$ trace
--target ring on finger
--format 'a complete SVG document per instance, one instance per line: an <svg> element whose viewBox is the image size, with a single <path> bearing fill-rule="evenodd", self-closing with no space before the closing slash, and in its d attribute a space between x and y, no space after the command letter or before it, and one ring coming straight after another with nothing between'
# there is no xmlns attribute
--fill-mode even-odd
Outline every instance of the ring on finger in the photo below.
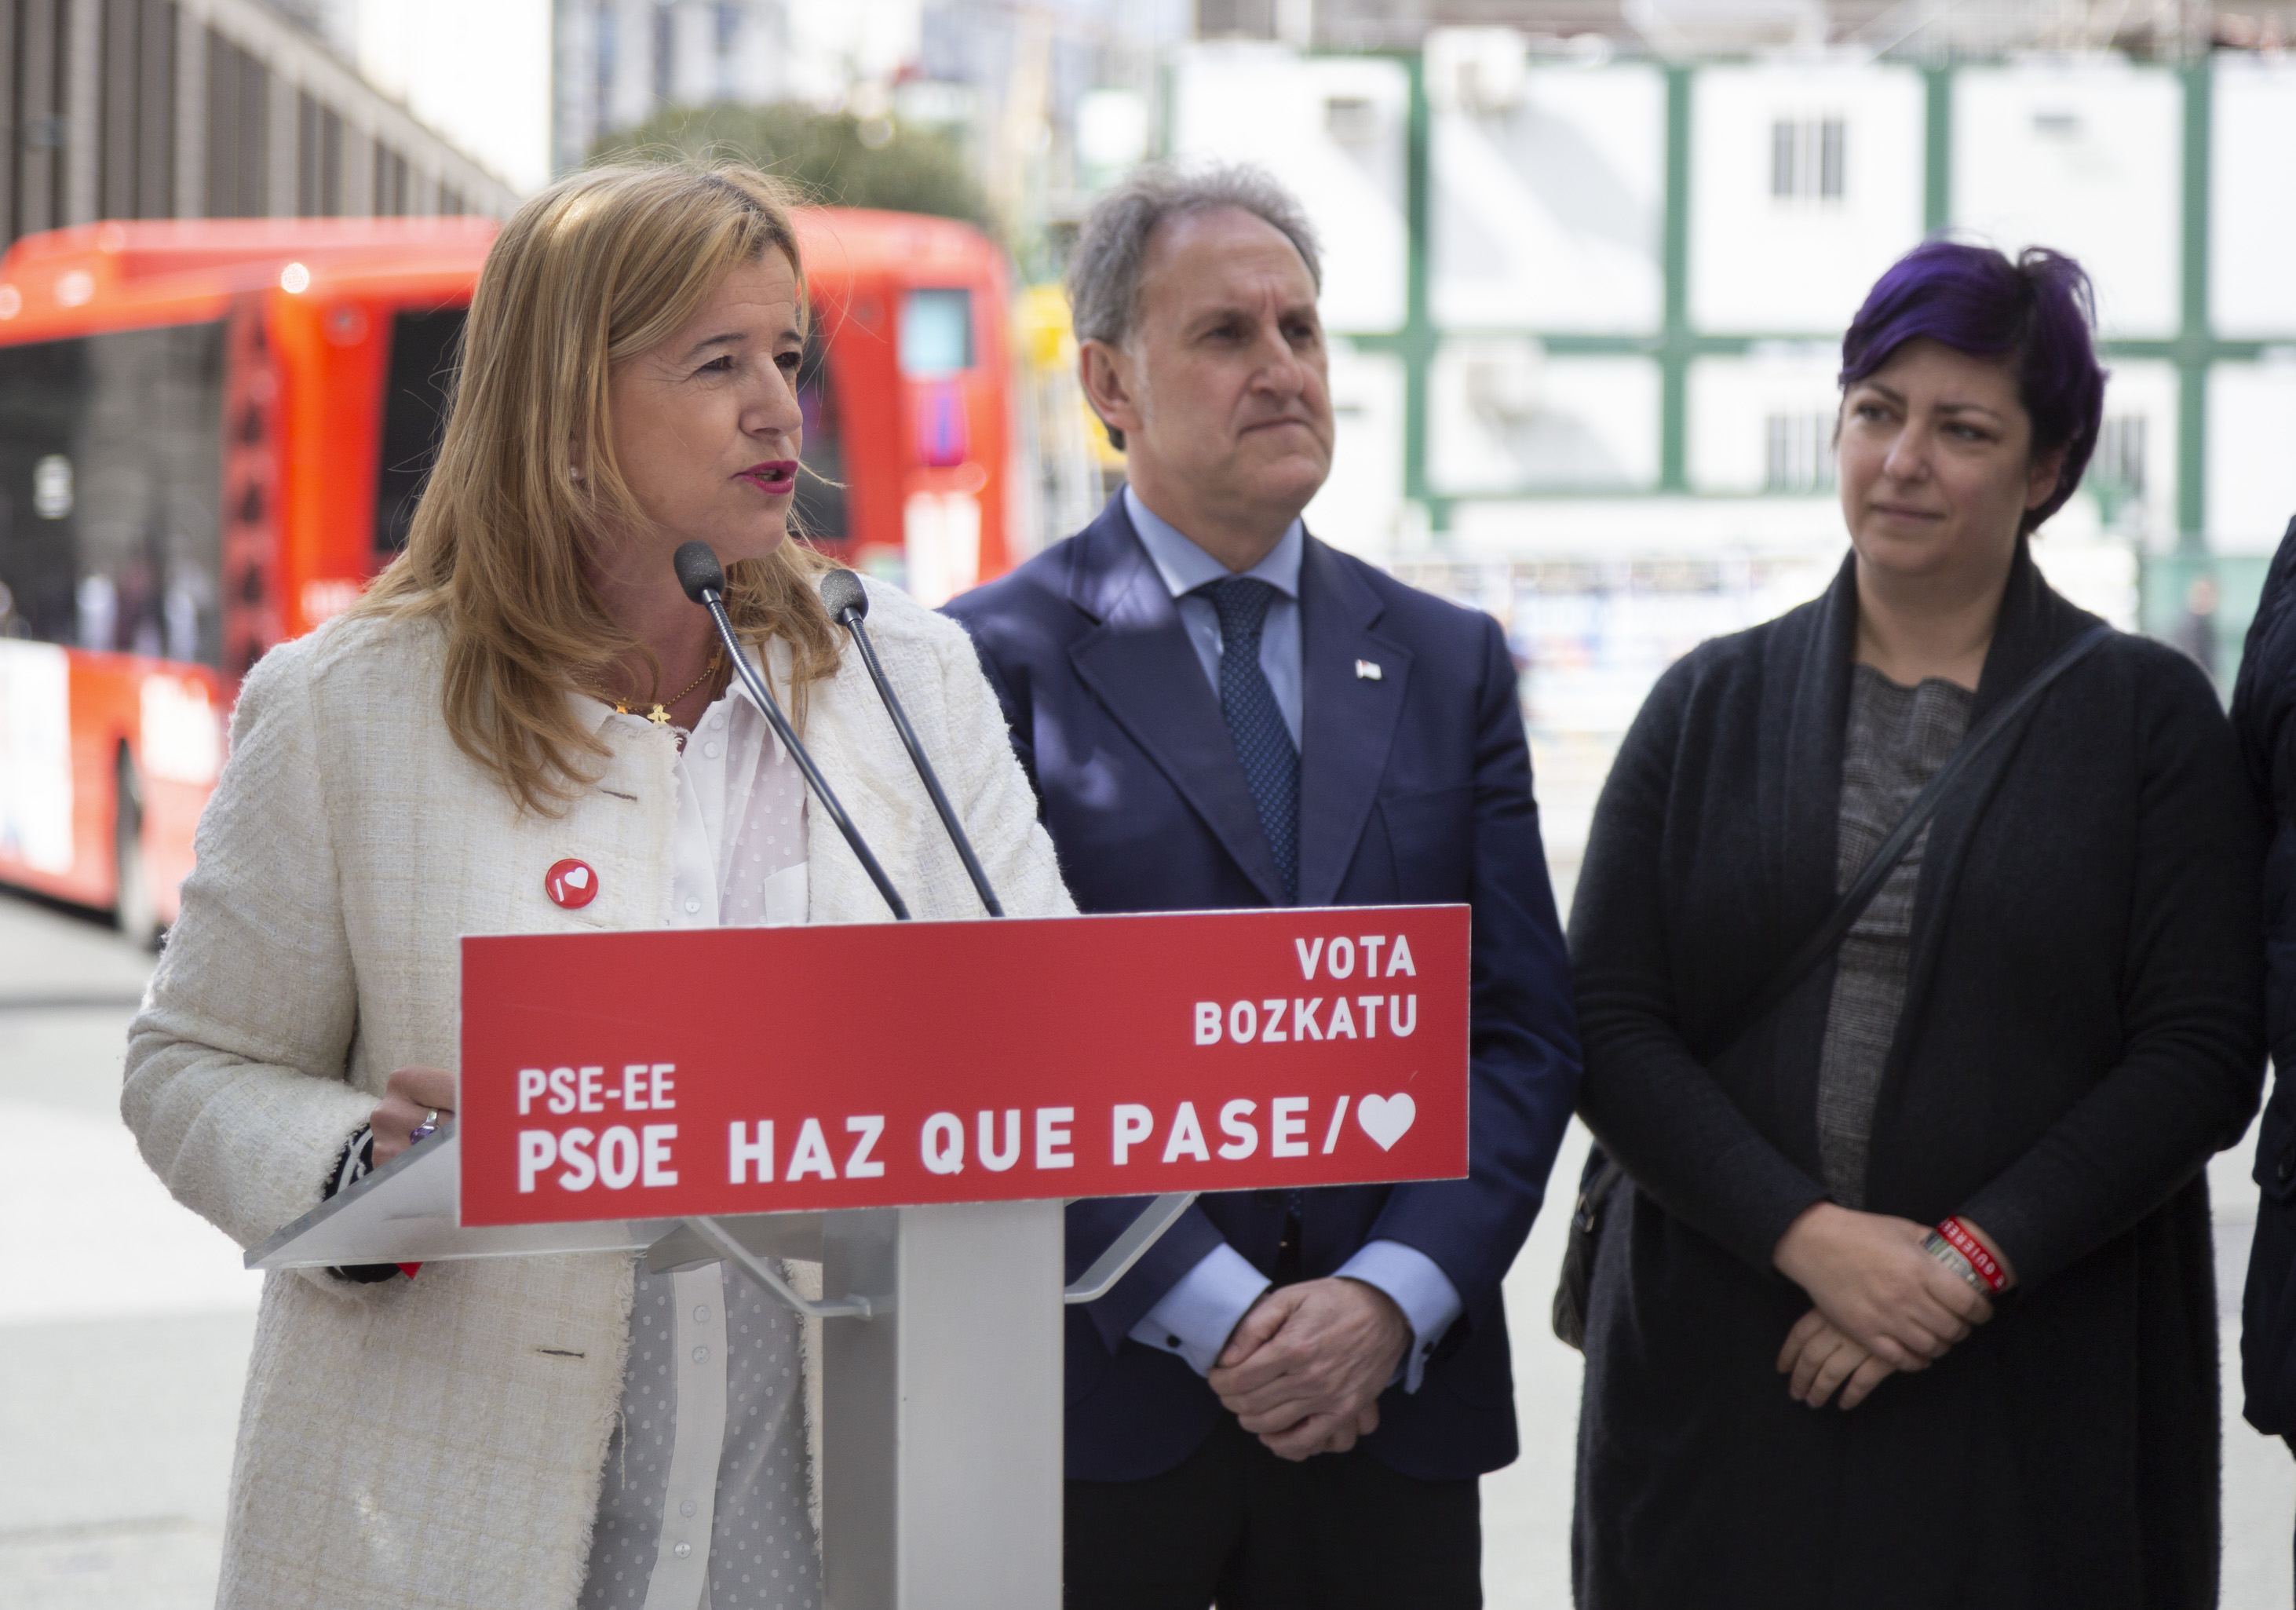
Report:
<svg viewBox="0 0 2296 1610"><path fill-rule="evenodd" d="M428 1111L422 1121L412 1129L409 1136L410 1144L422 1140L436 1132L439 1113L435 1108Z"/></svg>

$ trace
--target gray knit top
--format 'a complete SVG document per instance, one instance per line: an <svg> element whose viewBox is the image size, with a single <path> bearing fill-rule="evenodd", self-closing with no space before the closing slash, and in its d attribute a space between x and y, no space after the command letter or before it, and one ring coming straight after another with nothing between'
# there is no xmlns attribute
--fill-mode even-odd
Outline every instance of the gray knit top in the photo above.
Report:
<svg viewBox="0 0 2296 1610"><path fill-rule="evenodd" d="M1929 829L1925 828L1840 945L1821 1057L1817 1094L1819 1156L1826 1187L1835 1201L1854 1210L1865 1204L1868 1150L1876 1104L1903 1008L1909 969L1915 902ZM1965 734L1973 694L1953 682L1930 678L1914 688L1898 686L1868 665L1855 665L1845 740L1837 831L1836 891L1844 892Z"/></svg>

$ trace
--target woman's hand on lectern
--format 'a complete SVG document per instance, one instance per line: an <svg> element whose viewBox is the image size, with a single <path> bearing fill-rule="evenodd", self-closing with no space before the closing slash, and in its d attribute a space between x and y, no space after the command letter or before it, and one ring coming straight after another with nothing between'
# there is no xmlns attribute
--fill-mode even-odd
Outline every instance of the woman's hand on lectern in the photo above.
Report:
<svg viewBox="0 0 2296 1610"><path fill-rule="evenodd" d="M457 1075L434 1067L405 1067L390 1074L384 1098L369 1120L373 1137L373 1162L378 1168L405 1151L412 1143L412 1130L426 1122L452 1117L457 1098Z"/></svg>

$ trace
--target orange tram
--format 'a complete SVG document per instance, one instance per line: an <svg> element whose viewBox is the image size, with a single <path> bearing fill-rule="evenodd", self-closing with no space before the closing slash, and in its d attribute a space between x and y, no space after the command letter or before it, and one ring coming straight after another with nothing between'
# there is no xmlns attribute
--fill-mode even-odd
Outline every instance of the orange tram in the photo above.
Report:
<svg viewBox="0 0 2296 1610"><path fill-rule="evenodd" d="M146 941L174 917L198 818L218 773L238 680L268 648L342 611L402 545L442 423L447 382L478 271L497 226L490 218L104 223L24 238L0 260L0 882L115 914L122 931ZM997 249L971 226L941 218L824 208L800 214L815 337L800 376L806 432L798 518L820 547L936 603L1010 564L1007 273Z"/></svg>

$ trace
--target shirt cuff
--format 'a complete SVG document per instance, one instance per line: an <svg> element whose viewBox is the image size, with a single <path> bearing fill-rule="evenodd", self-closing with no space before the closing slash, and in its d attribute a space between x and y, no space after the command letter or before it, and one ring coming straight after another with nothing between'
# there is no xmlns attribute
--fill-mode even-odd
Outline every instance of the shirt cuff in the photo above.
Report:
<svg viewBox="0 0 2296 1610"><path fill-rule="evenodd" d="M1185 1274L1128 1333L1132 1340L1177 1355L1201 1376L1208 1375L1238 1323L1272 1282L1229 1244L1222 1241Z"/></svg>
<svg viewBox="0 0 2296 1610"><path fill-rule="evenodd" d="M1433 1261L1417 1250L1391 1240L1374 1240L1359 1250L1337 1273L1340 1277L1351 1278L1374 1286L1393 1300L1413 1329L1413 1340L1398 1373L1406 1393L1419 1390L1426 1363L1443 1336L1463 1311L1463 1304L1453 1284Z"/></svg>

